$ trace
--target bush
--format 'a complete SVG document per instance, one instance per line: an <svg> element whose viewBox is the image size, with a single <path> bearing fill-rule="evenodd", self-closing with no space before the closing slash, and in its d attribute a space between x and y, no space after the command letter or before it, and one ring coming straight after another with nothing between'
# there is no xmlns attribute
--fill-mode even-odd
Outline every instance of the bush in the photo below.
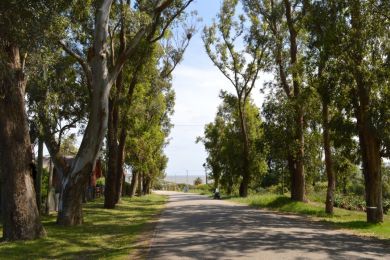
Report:
<svg viewBox="0 0 390 260"><path fill-rule="evenodd" d="M314 187L314 191L317 192L326 191L327 189L328 183L326 182L317 182L315 186Z"/></svg>
<svg viewBox="0 0 390 260"><path fill-rule="evenodd" d="M103 177L100 178L96 180L96 185L99 186L104 186L105 184L105 178Z"/></svg>
<svg viewBox="0 0 390 260"><path fill-rule="evenodd" d="M194 181L194 185L197 186L202 184L202 179L199 177L197 177Z"/></svg>
<svg viewBox="0 0 390 260"><path fill-rule="evenodd" d="M196 189L204 191L209 191L213 188L209 185L207 184L200 184L196 186Z"/></svg>
<svg viewBox="0 0 390 260"><path fill-rule="evenodd" d="M349 210L356 210L365 211L366 209L366 203L364 199L362 197L354 195L343 195L335 193L334 204L335 207L343 208Z"/></svg>
<svg viewBox="0 0 390 260"><path fill-rule="evenodd" d="M287 192L288 192L287 186L286 188L285 185L282 189L282 184L276 184L278 185L273 185L269 187L266 188L266 190L268 193L277 194L283 194ZM284 188L284 191L283 189Z"/></svg>
<svg viewBox="0 0 390 260"><path fill-rule="evenodd" d="M363 183L354 182L350 184L349 184L347 188L348 192L350 193L354 193L356 195L363 196L365 193L365 187Z"/></svg>
<svg viewBox="0 0 390 260"><path fill-rule="evenodd" d="M386 215L389 211L390 209L390 199L387 199L383 201L383 210Z"/></svg>

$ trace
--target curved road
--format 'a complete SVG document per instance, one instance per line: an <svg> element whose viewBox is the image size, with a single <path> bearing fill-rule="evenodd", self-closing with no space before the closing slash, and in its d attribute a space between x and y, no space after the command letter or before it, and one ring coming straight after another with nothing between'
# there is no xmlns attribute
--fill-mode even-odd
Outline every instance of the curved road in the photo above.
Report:
<svg viewBox="0 0 390 260"><path fill-rule="evenodd" d="M190 194L170 192L158 192L169 195L170 199L157 225L148 256L148 259L165 259L169 260L180 259L294 259L390 259L390 246L378 240L360 237L330 228L326 225L311 221L304 217L292 215L284 215L263 210L255 209L225 201L213 200L205 196Z"/></svg>

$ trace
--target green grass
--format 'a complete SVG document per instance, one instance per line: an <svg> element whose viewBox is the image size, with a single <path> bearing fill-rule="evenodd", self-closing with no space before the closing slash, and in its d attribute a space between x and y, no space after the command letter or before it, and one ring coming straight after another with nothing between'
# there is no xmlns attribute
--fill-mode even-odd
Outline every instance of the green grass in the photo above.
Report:
<svg viewBox="0 0 390 260"><path fill-rule="evenodd" d="M378 224L372 224L366 223L366 216L365 212L344 210L345 209L335 208L334 215L329 215L325 213L323 204L315 202L304 203L302 202L293 202L286 196L271 194L265 194L263 195L253 195L246 198L241 198L235 197L229 198L229 200L240 203L246 204L253 207L270 209L282 212L290 213L294 213L311 216L315 220L325 221L337 227L349 229L358 234L367 235L389 240L390 241L390 215L385 215L384 223Z"/></svg>
<svg viewBox="0 0 390 260"><path fill-rule="evenodd" d="M189 189L189 193L195 193L197 194L211 196L213 193L212 192L208 190L198 189Z"/></svg>
<svg viewBox="0 0 390 260"><path fill-rule="evenodd" d="M123 198L122 202L113 210L103 209L103 201L99 200L86 204L84 208L84 224L76 227L62 227L55 224L55 216L45 217L43 221L47 233L47 237L35 241L17 242L8 242L0 243L0 259L111 259L127 259L137 240L137 236L146 229L146 223L152 220L162 209L166 201L166 197L157 195L150 195L140 198Z"/></svg>

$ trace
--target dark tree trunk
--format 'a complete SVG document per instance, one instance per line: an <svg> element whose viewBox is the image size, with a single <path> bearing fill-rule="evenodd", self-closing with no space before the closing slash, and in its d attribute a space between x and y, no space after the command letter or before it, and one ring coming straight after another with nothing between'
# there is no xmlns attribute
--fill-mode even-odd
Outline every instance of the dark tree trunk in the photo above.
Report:
<svg viewBox="0 0 390 260"><path fill-rule="evenodd" d="M306 202L305 189L305 185L304 162L304 130L303 132L304 125L303 112L298 107L297 125L297 134L296 139L298 142L298 146L294 160L295 162L295 170L292 179L291 199L295 201L299 201Z"/></svg>
<svg viewBox="0 0 390 260"><path fill-rule="evenodd" d="M333 214L334 197L335 187L335 174L333 169L333 165L331 151L330 137L329 130L329 112L328 103L323 100L322 105L322 110L323 132L323 144L325 156L325 165L327 177L328 182L327 191L325 206L325 212L329 214Z"/></svg>
<svg viewBox="0 0 390 260"><path fill-rule="evenodd" d="M361 14L361 1L352 1L350 8L351 10L351 24L354 31L354 36L355 40L353 45L354 55L352 71L354 76L357 88L353 100L357 122L357 126L359 134L359 140L362 157L365 186L367 213L367 222L372 223L376 223L383 222L382 186L381 160L380 147L380 140L377 134L377 130L372 123L371 112L370 92L372 84L369 79L365 78L366 73L362 69L364 66L364 60L365 44L363 34L363 18Z"/></svg>
<svg viewBox="0 0 390 260"><path fill-rule="evenodd" d="M0 91L0 168L2 183L1 189L3 221L3 239L8 240L27 240L39 238L45 235L45 231L41 225L39 213L37 206L31 168L32 162L32 153L26 112L25 111L25 90L26 80L23 70L23 66L18 47L10 45L1 50L8 61L1 80Z"/></svg>
<svg viewBox="0 0 390 260"><path fill-rule="evenodd" d="M118 170L117 172L118 150L117 136L118 122L118 109L116 103L113 99L110 99L109 104L108 130L107 137L108 155L107 172L106 177L105 186L104 207L110 209L115 208L116 202L116 197L117 189L116 182L117 176Z"/></svg>
<svg viewBox="0 0 390 260"><path fill-rule="evenodd" d="M227 194L230 195L232 194L233 190L233 179L231 178L229 178L228 183L227 190Z"/></svg>
<svg viewBox="0 0 390 260"><path fill-rule="evenodd" d="M52 184L53 176L53 166L51 158L49 160L49 168L48 179L47 188L48 186L47 192L46 205L45 214L48 215L49 215L50 211L50 200L52 196L52 192L53 188Z"/></svg>
<svg viewBox="0 0 390 260"><path fill-rule="evenodd" d="M129 196L131 197L135 196L138 182L138 172L137 172L133 170L131 182L130 187L130 191Z"/></svg>
<svg viewBox="0 0 390 260"><path fill-rule="evenodd" d="M136 192L138 196L142 196L142 191L143 175L142 177L143 173L141 172L139 172L137 176L138 177L137 184L137 192Z"/></svg>
<svg viewBox="0 0 390 260"><path fill-rule="evenodd" d="M150 188L151 182L151 178L146 176L144 179L143 184L143 195L151 194L150 193Z"/></svg>
<svg viewBox="0 0 390 260"><path fill-rule="evenodd" d="M116 169L117 167L116 184L116 203L118 203L120 199L122 192L124 180L124 171L123 166L124 168L125 151L125 147L127 135L126 129L123 125L122 127L121 134L120 136L118 149L117 164Z"/></svg>
<svg viewBox="0 0 390 260"><path fill-rule="evenodd" d="M293 69L292 72L293 90L294 96L293 100L295 109L295 133L294 135L296 144L292 146L294 146L296 150L294 153L295 170L292 175L291 192L291 199L297 201L306 201L305 192L305 184L304 161L304 114L302 100L300 100L301 85L300 82L300 74L297 69ZM290 62L292 67L297 65L298 48L297 41L297 32L295 28L295 22L292 16L291 4L289 0L284 0L286 20L289 32L290 48Z"/></svg>
<svg viewBox="0 0 390 260"><path fill-rule="evenodd" d="M240 185L239 192L240 197L247 197L248 195L248 191L251 175L250 177L250 173L249 146L249 140L246 126L245 103L246 105L245 99L242 103L241 98L239 95L238 100L239 98L238 103L240 122L241 134L243 145L243 154L242 181Z"/></svg>
<svg viewBox="0 0 390 260"><path fill-rule="evenodd" d="M367 212L367 222L372 223L376 223L383 222L382 186L381 160L380 149L380 141L377 136L375 128L369 123L371 122L369 114L369 93L364 85L360 74L356 75L358 88L359 104L355 103L355 109L356 113L360 147L362 155L363 171L365 182L365 188Z"/></svg>
<svg viewBox="0 0 390 260"><path fill-rule="evenodd" d="M41 212L41 187L42 183L43 163L43 140L40 138L39 137L38 144L38 149L37 168L37 175L35 179L35 183L36 199L37 203L38 211Z"/></svg>

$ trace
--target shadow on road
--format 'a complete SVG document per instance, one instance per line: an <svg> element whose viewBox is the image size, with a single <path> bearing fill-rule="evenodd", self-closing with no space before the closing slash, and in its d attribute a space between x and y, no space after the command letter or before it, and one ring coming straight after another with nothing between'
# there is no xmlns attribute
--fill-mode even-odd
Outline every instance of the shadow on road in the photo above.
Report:
<svg viewBox="0 0 390 260"><path fill-rule="evenodd" d="M277 214L269 212L257 210L240 205L235 205L195 195L179 195L171 195L170 204L163 215L157 231L158 232L149 255L150 259L170 258L205 259L230 259L244 257L250 255L256 255L260 257L268 253L293 256L295 260L317 255L327 259L368 259L373 258L390 259L390 251L382 241L348 234L343 234L339 231L331 229L326 224L309 221L303 217Z"/></svg>

